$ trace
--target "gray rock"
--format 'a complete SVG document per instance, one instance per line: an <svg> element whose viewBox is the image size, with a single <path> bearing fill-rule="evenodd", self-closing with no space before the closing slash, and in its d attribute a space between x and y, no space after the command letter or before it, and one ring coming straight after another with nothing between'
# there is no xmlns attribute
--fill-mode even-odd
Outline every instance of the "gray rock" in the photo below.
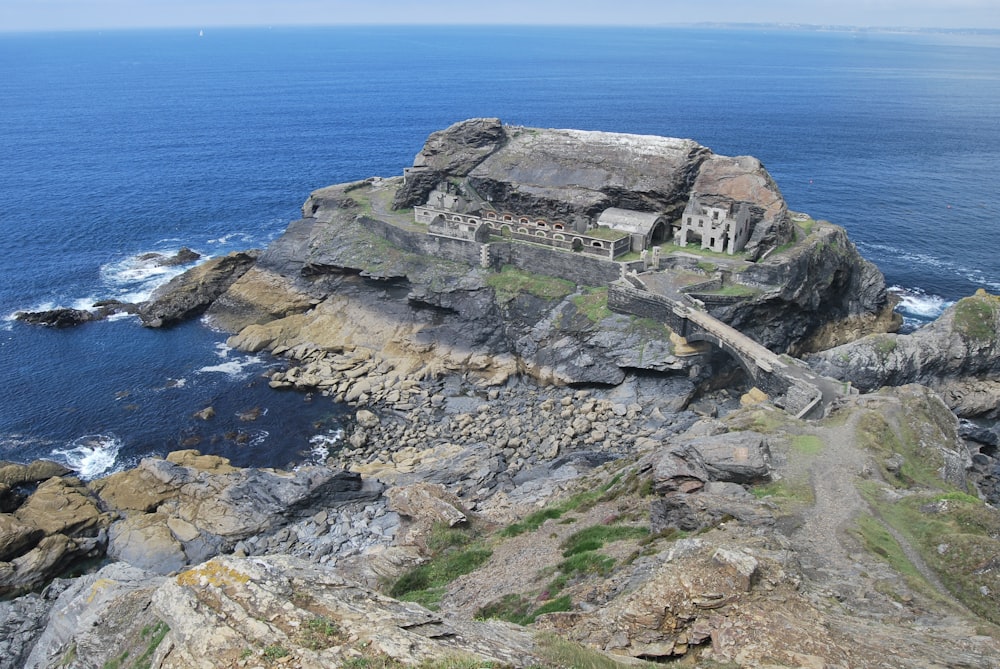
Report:
<svg viewBox="0 0 1000 669"><path fill-rule="evenodd" d="M140 306L139 315L143 325L150 327L164 327L201 314L241 276L253 265L259 255L255 250L250 252L235 252L208 261L187 271L156 290L149 301Z"/></svg>

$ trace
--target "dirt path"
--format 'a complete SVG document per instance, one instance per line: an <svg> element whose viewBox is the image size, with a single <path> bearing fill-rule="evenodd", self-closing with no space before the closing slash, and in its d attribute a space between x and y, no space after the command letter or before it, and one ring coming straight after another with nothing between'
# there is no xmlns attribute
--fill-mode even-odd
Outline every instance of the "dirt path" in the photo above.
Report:
<svg viewBox="0 0 1000 669"><path fill-rule="evenodd" d="M800 557L803 567L822 583L849 589L858 583L851 576L874 572L885 575L887 565L862 549L857 539L849 535L860 514L873 514L900 546L906 557L939 594L958 605L937 577L903 536L882 520L858 492L857 482L867 472L878 471L870 462L871 456L856 445L857 427L863 413L854 410L843 424L830 424L815 431L825 445L814 458L799 458L789 467L791 476L807 476L815 496L815 504L802 512L803 525L791 536L800 547Z"/></svg>

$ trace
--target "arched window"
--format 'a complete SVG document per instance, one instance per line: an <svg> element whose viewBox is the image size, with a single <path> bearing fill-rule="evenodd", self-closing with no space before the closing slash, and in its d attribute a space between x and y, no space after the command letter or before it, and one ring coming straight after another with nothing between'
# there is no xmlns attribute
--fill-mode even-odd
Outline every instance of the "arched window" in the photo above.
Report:
<svg viewBox="0 0 1000 669"><path fill-rule="evenodd" d="M507 214L506 213L503 217L503 220L506 222L511 222L513 219L511 215Z"/></svg>
<svg viewBox="0 0 1000 669"><path fill-rule="evenodd" d="M461 216L456 215L452 217L452 220L457 222L461 222L462 220Z"/></svg>
<svg viewBox="0 0 1000 669"><path fill-rule="evenodd" d="M535 234L538 237L543 237L543 238L547 236L545 231L543 230L537 230Z"/></svg>
<svg viewBox="0 0 1000 669"><path fill-rule="evenodd" d="M592 247L599 248L604 248L604 244L600 241L595 240L591 242Z"/></svg>
<svg viewBox="0 0 1000 669"><path fill-rule="evenodd" d="M530 223L529 222L529 219L525 217L521 217L519 220L519 223L526 224Z"/></svg>
<svg viewBox="0 0 1000 669"><path fill-rule="evenodd" d="M555 230L560 230L560 231L565 229L564 225L560 223L556 223L552 225Z"/></svg>
<svg viewBox="0 0 1000 669"><path fill-rule="evenodd" d="M538 220L540 221L536 221L536 226L539 227L547 227L547 223L544 221Z"/></svg>
<svg viewBox="0 0 1000 669"><path fill-rule="evenodd" d="M557 233L553 235L553 239L561 241L564 241L565 239L564 235Z"/></svg>
<svg viewBox="0 0 1000 669"><path fill-rule="evenodd" d="M520 227L516 229L519 234L525 234L525 235L529 234L528 230L524 227Z"/></svg>
<svg viewBox="0 0 1000 669"><path fill-rule="evenodd" d="M487 212L486 217L491 220L496 220L497 217L495 212Z"/></svg>

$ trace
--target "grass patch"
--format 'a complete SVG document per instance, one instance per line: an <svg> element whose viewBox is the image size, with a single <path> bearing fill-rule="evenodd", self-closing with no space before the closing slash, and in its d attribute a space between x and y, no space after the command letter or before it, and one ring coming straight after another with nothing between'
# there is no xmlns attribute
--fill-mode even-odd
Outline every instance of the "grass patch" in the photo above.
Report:
<svg viewBox="0 0 1000 669"><path fill-rule="evenodd" d="M908 487L921 486L933 488L950 487L938 476L938 471L943 465L943 458L934 445L923 449L915 435L910 434L901 427L899 435L879 413L867 412L858 422L858 443L886 459L897 453L903 456L903 462L897 473L890 472L882 465L882 473L886 480L900 487ZM921 417L913 416L913 420L920 421Z"/></svg>
<svg viewBox="0 0 1000 669"><path fill-rule="evenodd" d="M471 572L478 568L490 558L493 552L476 540L474 535L467 530L449 528L446 524L440 523L433 527L428 542L428 547L432 552L432 557L429 561L406 572L392 585L388 594L399 599L416 602L428 608L436 609L448 583L460 576Z"/></svg>
<svg viewBox="0 0 1000 669"><path fill-rule="evenodd" d="M586 576L606 576L610 574L615 564L615 559L593 551L587 551L572 555L558 564L554 569L558 575L547 585L547 593L551 595L559 592L576 579Z"/></svg>
<svg viewBox="0 0 1000 669"><path fill-rule="evenodd" d="M583 669L624 669L628 667L654 667L661 666L646 662L629 661L628 664L620 663L598 651L587 648L577 643L564 639L553 634L544 634L538 636L538 651L545 662L544 667Z"/></svg>
<svg viewBox="0 0 1000 669"><path fill-rule="evenodd" d="M890 335L884 334L876 336L874 343L875 350L883 361L897 348L897 340L895 335Z"/></svg>
<svg viewBox="0 0 1000 669"><path fill-rule="evenodd" d="M799 506L808 506L815 503L815 497L811 485L804 481L781 480L763 484L755 485L749 488L750 493L759 499L771 499L776 502L782 507Z"/></svg>
<svg viewBox="0 0 1000 669"><path fill-rule="evenodd" d="M823 442L819 437L812 435L795 435L792 439L791 444L793 449L798 452L805 455L816 455L822 451L824 446Z"/></svg>
<svg viewBox="0 0 1000 669"><path fill-rule="evenodd" d="M628 539L643 539L649 534L648 528L622 525L595 525L576 532L566 539L560 547L564 549L563 556L568 557L577 554L602 548L605 543Z"/></svg>
<svg viewBox="0 0 1000 669"><path fill-rule="evenodd" d="M549 600L536 607L534 601L518 594L509 594L479 609L474 616L477 620L497 619L521 625L530 625L542 614L572 610L572 602L570 596L563 596Z"/></svg>
<svg viewBox="0 0 1000 669"><path fill-rule="evenodd" d="M973 497L962 493L953 492L937 495L913 495L892 503L877 499L873 500L882 517L915 547L928 567L933 570L947 590L972 611L995 624L1000 623L1000 513ZM908 579L911 574L897 567ZM896 560L889 559L895 568Z"/></svg>
<svg viewBox="0 0 1000 669"><path fill-rule="evenodd" d="M560 299L572 293L574 286L573 282L540 274L525 272L506 264L499 273L490 274L486 280L487 285L494 289L498 299L503 303L509 302L521 293L527 293L546 300Z"/></svg>
<svg viewBox="0 0 1000 669"><path fill-rule="evenodd" d="M732 255L724 252L717 252L707 249L702 249L699 242L690 242L685 246L681 246L672 242L669 242L661 245L662 252L669 253L682 252L711 258L734 259L745 259L747 254L744 252L737 252Z"/></svg>
<svg viewBox="0 0 1000 669"><path fill-rule="evenodd" d="M621 239L627 237L629 233L611 228L606 226L598 226L600 227L589 228L584 234L590 237L607 241L616 241Z"/></svg>
<svg viewBox="0 0 1000 669"><path fill-rule="evenodd" d="M761 293L760 289L740 284L729 284L719 289L708 291L703 291L705 295L727 296L736 297L750 297L755 296Z"/></svg>
<svg viewBox="0 0 1000 669"><path fill-rule="evenodd" d="M988 294L981 290L974 296L963 298L956 303L954 309L954 328L966 338L979 342L989 342L997 337L996 323L998 307L1000 307L1000 298Z"/></svg>
<svg viewBox="0 0 1000 669"><path fill-rule="evenodd" d="M858 534L869 551L883 558L913 586L918 586L918 589L926 590L927 586L921 574L905 555L902 548L890 532L873 516L866 514L857 518L857 526Z"/></svg>
<svg viewBox="0 0 1000 669"><path fill-rule="evenodd" d="M509 665L500 664L465 655L456 655L424 661L417 665L407 664L375 650L365 649L362 656L351 658L338 665L344 669L509 669Z"/></svg>
<svg viewBox="0 0 1000 669"><path fill-rule="evenodd" d="M572 301L579 311L585 315L591 321L596 323L611 316L612 312L608 307L608 288L589 289L582 295L573 296Z"/></svg>
<svg viewBox="0 0 1000 669"><path fill-rule="evenodd" d="M143 627L140 635L143 640L148 640L147 645L143 652L136 660L134 666L137 669L150 669L154 653L167 634L170 630L166 623L158 621L155 625Z"/></svg>
<svg viewBox="0 0 1000 669"><path fill-rule="evenodd" d="M301 646L313 650L319 650L332 647L338 643L343 637L342 630L334 621L324 616L318 616L307 621L297 640Z"/></svg>
<svg viewBox="0 0 1000 669"><path fill-rule="evenodd" d="M531 531L535 531L547 520L560 518L566 513L576 511L587 511L608 495L610 490L618 481L617 478L595 490L581 492L556 505L544 508L530 514L522 520L512 524L502 530L500 536L510 538Z"/></svg>

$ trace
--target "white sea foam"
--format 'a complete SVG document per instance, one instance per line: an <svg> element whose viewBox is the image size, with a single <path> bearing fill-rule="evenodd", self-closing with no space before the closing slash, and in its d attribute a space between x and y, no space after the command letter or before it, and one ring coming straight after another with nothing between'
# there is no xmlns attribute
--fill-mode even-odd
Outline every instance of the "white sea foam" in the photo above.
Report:
<svg viewBox="0 0 1000 669"><path fill-rule="evenodd" d="M945 309L953 303L940 296L928 293L919 288L904 288L900 286L892 286L889 290L897 295L900 299L898 310L904 314L931 321L941 315Z"/></svg>
<svg viewBox="0 0 1000 669"><path fill-rule="evenodd" d="M264 362L260 356L251 356L240 354L234 357L229 357L235 350L223 343L218 343L215 347L217 356L225 361L218 364L205 366L198 369L196 373L223 373L236 380L247 378L252 372L252 368Z"/></svg>
<svg viewBox="0 0 1000 669"><path fill-rule="evenodd" d="M118 454L123 445L122 441L112 434L103 435L102 434L82 436L70 442L65 449L53 449L52 457L77 472L81 479L89 480L108 472L114 467Z"/></svg>
<svg viewBox="0 0 1000 669"><path fill-rule="evenodd" d="M306 464L315 464L320 465L324 464L329 457L332 449L339 446L343 437L343 430L338 428L324 433L318 434L310 438L309 443L310 449L308 458Z"/></svg>
<svg viewBox="0 0 1000 669"><path fill-rule="evenodd" d="M249 440L247 446L254 448L259 446L265 442L270 435L269 431L263 430L254 430L248 432Z"/></svg>
<svg viewBox="0 0 1000 669"><path fill-rule="evenodd" d="M161 265L162 260L176 254L179 249L167 249L141 253L113 262L102 265L100 269L102 281L113 293L112 297L127 302L139 302L147 300L155 288L184 272L191 265ZM207 260L208 256L202 256L201 260Z"/></svg>

